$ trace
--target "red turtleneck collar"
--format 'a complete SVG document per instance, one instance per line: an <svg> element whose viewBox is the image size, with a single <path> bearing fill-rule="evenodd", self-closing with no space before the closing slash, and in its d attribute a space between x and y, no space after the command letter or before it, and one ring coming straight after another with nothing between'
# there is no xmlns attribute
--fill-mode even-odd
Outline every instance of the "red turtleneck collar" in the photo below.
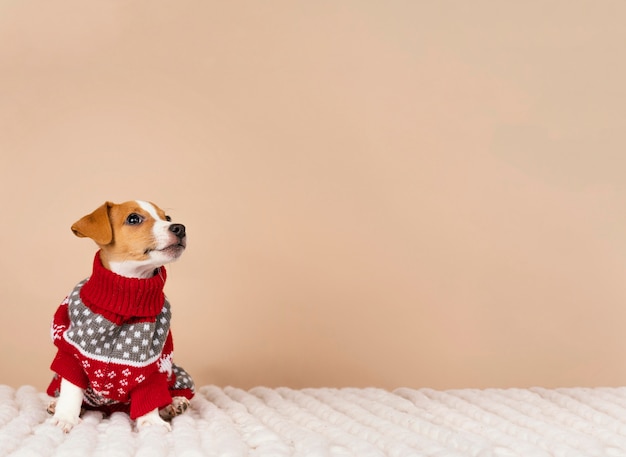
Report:
<svg viewBox="0 0 626 457"><path fill-rule="evenodd" d="M160 313L163 307L165 298L163 290L167 274L164 266L157 269L154 276L144 279L124 277L106 269L103 265L98 251L95 256L93 264L93 273L81 289L80 294L83 303L93 311L102 315L107 319L119 325L124 322L131 320L141 321L152 320Z"/></svg>

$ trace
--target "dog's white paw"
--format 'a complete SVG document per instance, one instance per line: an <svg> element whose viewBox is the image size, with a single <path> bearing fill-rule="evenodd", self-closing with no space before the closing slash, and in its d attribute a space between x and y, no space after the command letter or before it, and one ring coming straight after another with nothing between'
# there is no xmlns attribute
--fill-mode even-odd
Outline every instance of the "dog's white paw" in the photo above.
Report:
<svg viewBox="0 0 626 457"><path fill-rule="evenodd" d="M59 428L65 433L69 433L72 429L72 428L80 423L80 417L70 414L64 414L58 410L52 418L48 419L48 422L55 426Z"/></svg>
<svg viewBox="0 0 626 457"><path fill-rule="evenodd" d="M65 379L61 379L59 398L49 403L47 411L53 415L49 422L63 430L63 432L67 433L80 422L81 407L83 399L83 389L73 384Z"/></svg>
<svg viewBox="0 0 626 457"><path fill-rule="evenodd" d="M168 421L179 415L183 414L188 408L190 404L189 400L186 397L178 396L173 398L171 404L162 409L161 409L159 413L162 419Z"/></svg>
<svg viewBox="0 0 626 457"><path fill-rule="evenodd" d="M172 429L170 424L162 419L159 414L159 410L156 409L140 417L136 421L136 425L138 430L144 429L148 427L159 426L165 427L166 430L171 431Z"/></svg>

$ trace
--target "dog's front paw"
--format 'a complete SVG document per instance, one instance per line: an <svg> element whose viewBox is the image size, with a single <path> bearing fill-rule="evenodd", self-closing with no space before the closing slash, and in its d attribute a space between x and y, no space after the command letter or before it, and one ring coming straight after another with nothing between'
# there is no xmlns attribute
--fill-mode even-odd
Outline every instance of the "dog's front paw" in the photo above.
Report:
<svg viewBox="0 0 626 457"><path fill-rule="evenodd" d="M179 415L183 414L188 408L190 404L189 400L186 397L179 396L172 398L172 403L164 408L160 410L159 415L160 413L161 418L168 421Z"/></svg>
<svg viewBox="0 0 626 457"><path fill-rule="evenodd" d="M75 415L69 414L64 414L60 411L56 411L52 418L48 419L48 422L55 426L59 428L65 433L69 433L75 425L76 426L80 421L80 417Z"/></svg>
<svg viewBox="0 0 626 457"><path fill-rule="evenodd" d="M52 401L48 406L47 410L54 416L48 420L50 423L58 427L67 433L80 422L81 407L83 399L83 389L73 384L65 379L61 379L61 384L60 393L57 399Z"/></svg>
<svg viewBox="0 0 626 457"><path fill-rule="evenodd" d="M148 427L159 426L163 426L166 430L171 431L171 425L160 417L158 408L140 417L136 421L136 425L138 430L144 429Z"/></svg>

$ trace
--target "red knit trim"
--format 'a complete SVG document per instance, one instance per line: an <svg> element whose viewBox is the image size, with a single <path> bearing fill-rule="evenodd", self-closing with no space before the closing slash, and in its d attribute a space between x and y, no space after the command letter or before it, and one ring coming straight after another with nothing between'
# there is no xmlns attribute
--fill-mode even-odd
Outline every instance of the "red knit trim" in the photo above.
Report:
<svg viewBox="0 0 626 457"><path fill-rule="evenodd" d="M94 258L92 275L81 289L80 294L83 303L94 312L102 315L107 319L119 325L132 318L155 318L162 310L165 298L163 289L167 275L164 267L160 267L153 277L144 279L124 277L106 269L103 265L98 251Z"/></svg>
<svg viewBox="0 0 626 457"><path fill-rule="evenodd" d="M89 381L79 361L71 354L59 349L57 352L56 356L51 365L51 370L58 374L61 377L67 380L73 384L83 389L87 388L89 384ZM53 386L49 387L49 393Z"/></svg>
<svg viewBox="0 0 626 457"><path fill-rule="evenodd" d="M172 402L172 398L168 389L167 378L164 373L156 372L139 384L131 391L130 412L130 416L133 420L138 418L157 408L160 409L168 405Z"/></svg>

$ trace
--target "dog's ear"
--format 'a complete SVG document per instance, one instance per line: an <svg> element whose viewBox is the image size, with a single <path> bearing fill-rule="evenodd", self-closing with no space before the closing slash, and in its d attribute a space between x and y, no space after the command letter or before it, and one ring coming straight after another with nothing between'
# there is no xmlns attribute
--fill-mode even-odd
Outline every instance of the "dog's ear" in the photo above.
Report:
<svg viewBox="0 0 626 457"><path fill-rule="evenodd" d="M91 213L83 217L72 225L71 229L74 234L79 237L88 237L92 239L99 245L107 245L111 243L113 238L113 233L109 216L109 210L114 204L107 201Z"/></svg>

